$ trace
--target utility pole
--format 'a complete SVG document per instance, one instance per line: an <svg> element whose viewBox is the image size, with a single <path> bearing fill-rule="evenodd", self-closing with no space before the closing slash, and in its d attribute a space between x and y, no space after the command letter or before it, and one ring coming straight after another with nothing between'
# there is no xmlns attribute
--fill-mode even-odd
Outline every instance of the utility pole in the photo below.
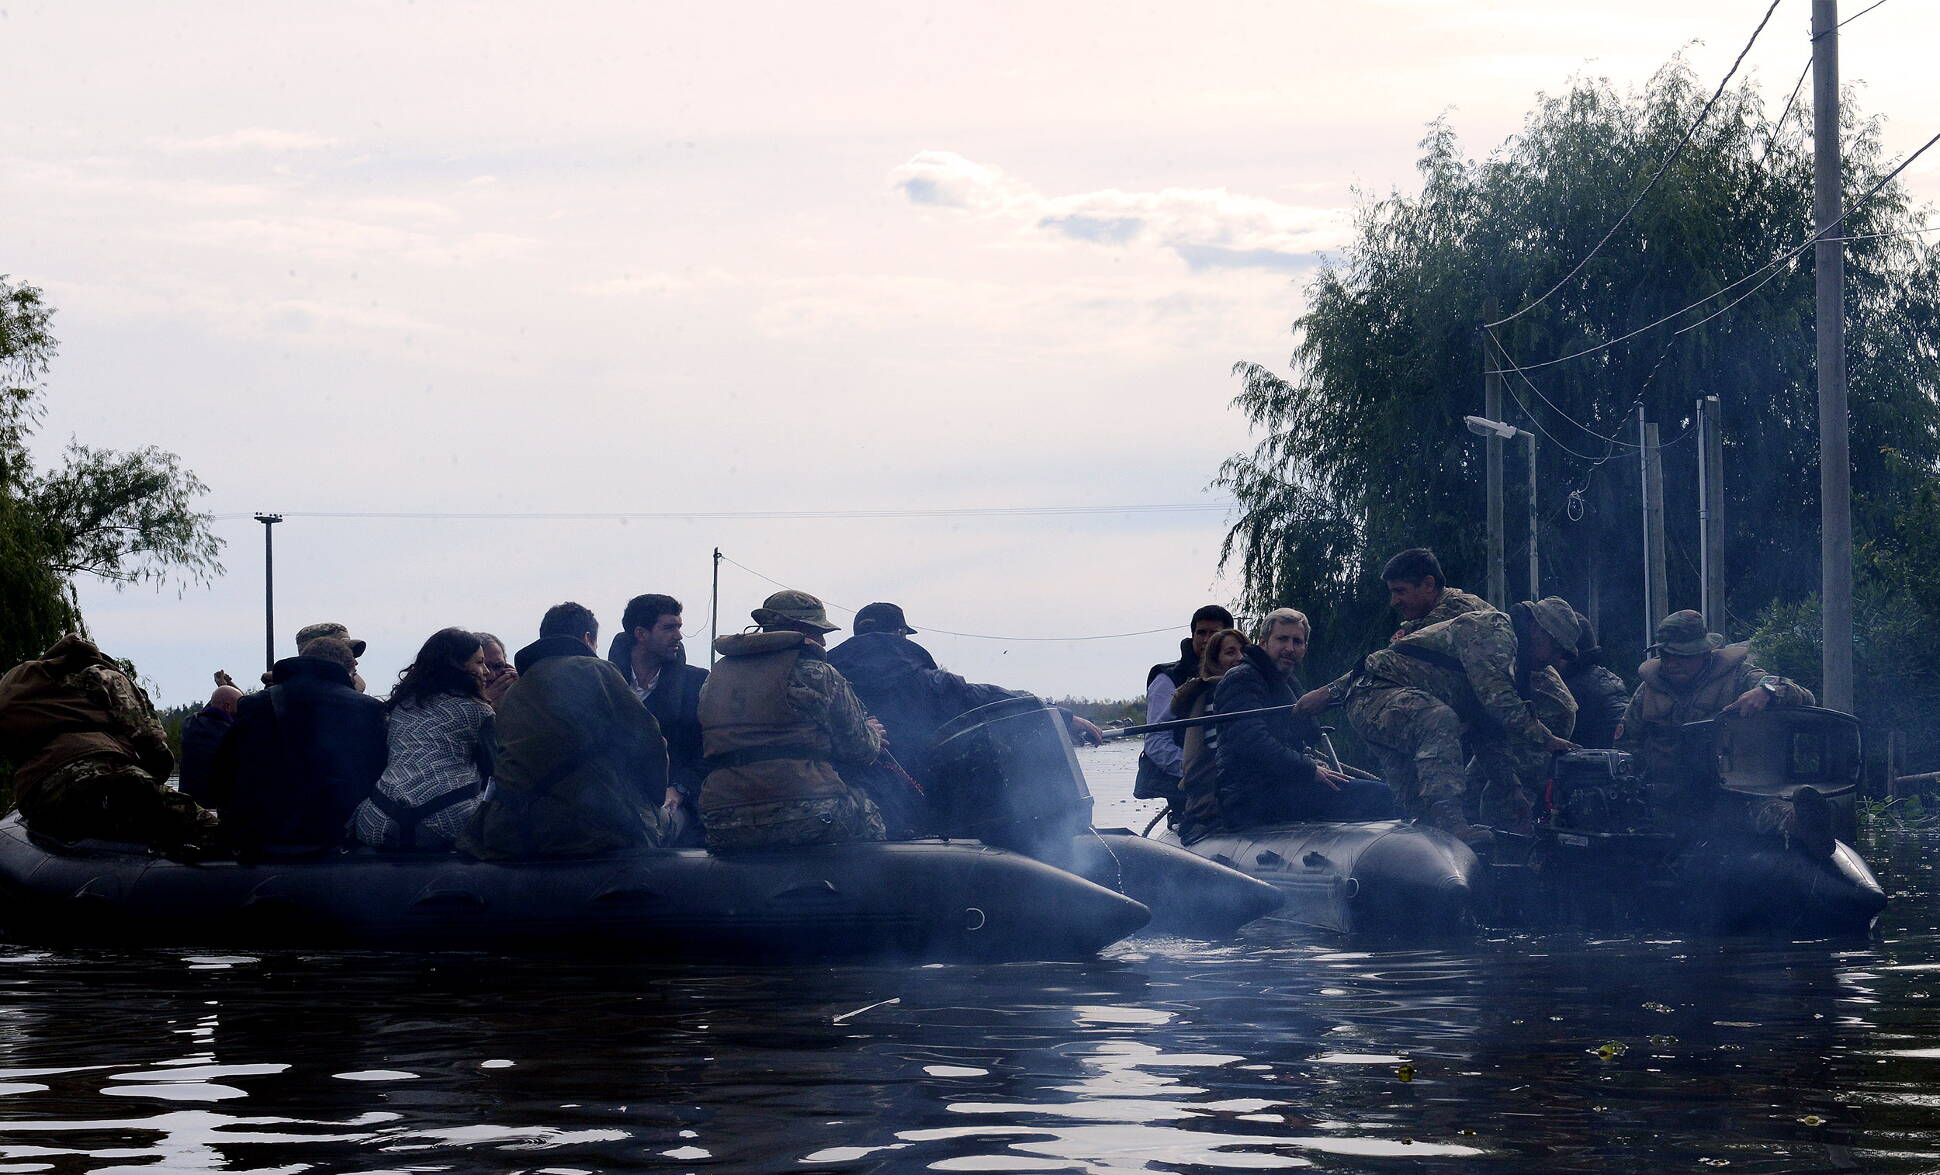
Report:
<svg viewBox="0 0 1940 1175"><path fill-rule="evenodd" d="M1653 640L1656 623L1669 612L1665 548L1662 468L1658 426L1644 421L1644 408L1638 407L1638 426L1643 506L1645 572L1645 644Z"/></svg>
<svg viewBox="0 0 1940 1175"><path fill-rule="evenodd" d="M1828 708L1850 712L1853 706L1852 553L1850 498L1849 422L1844 331L1844 247L1833 230L1841 215L1841 164L1837 40L1838 13L1836 0L1812 0L1814 98L1814 196L1816 308L1815 315L1816 359L1820 439L1820 462L1822 590L1822 700Z"/></svg>
<svg viewBox="0 0 1940 1175"><path fill-rule="evenodd" d="M1704 396L1696 402L1699 450L1699 490L1700 560L1702 583L1702 608L1710 629L1722 633L1726 632L1724 562L1722 554L1724 491L1719 399L1715 396Z"/></svg>
<svg viewBox="0 0 1940 1175"><path fill-rule="evenodd" d="M1487 488L1488 564L1488 601L1497 608L1508 608L1504 546L1503 454L1504 440L1498 435L1489 435L1485 441ZM1491 421L1502 421L1502 375L1491 366L1485 377L1485 417Z"/></svg>
<svg viewBox="0 0 1940 1175"><path fill-rule="evenodd" d="M712 551L712 580L710 610L710 638L708 643L709 667L713 667L716 659L715 644L718 637L718 604L720 567L722 555L717 545Z"/></svg>
<svg viewBox="0 0 1940 1175"><path fill-rule="evenodd" d="M275 641L273 580L273 526L283 521L283 516L275 514L259 513L254 515L255 520L264 525L265 647L265 671L273 669L275 658Z"/></svg>
<svg viewBox="0 0 1940 1175"><path fill-rule="evenodd" d="M1532 601L1542 598L1538 542L1539 524L1537 502L1537 442L1535 433L1530 428L1521 430L1528 443L1527 456L1528 560L1529 594L1526 598Z"/></svg>

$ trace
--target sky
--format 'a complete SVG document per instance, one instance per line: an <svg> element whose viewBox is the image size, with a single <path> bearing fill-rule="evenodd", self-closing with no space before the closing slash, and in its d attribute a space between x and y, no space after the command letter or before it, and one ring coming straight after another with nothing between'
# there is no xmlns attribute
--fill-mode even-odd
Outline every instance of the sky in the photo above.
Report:
<svg viewBox="0 0 1940 1175"><path fill-rule="evenodd" d="M0 127L0 272L42 288L59 313L38 453L51 462L66 443L173 450L205 481L227 572L211 585L121 590L83 581L78 594L96 640L137 664L163 706L204 697L215 668L253 677L264 659L262 511L275 511L277 656L307 622L340 620L369 643L363 672L382 693L429 633L452 623L528 643L546 605L574 598L612 627L629 595L665 591L685 602L689 660L706 661L712 549L721 549L720 632L734 632L777 581L846 607L895 600L942 663L972 678L1053 695L1133 697L1199 605L1236 595L1218 555L1231 516L1213 482L1222 460L1256 441L1231 403L1239 359L1285 371L1306 281L1348 241L1356 199L1411 189L1423 124L1445 114L1472 155L1500 145L1538 98L1585 74L1636 87L1677 53L1714 86L1766 10L1765 0L1599 5L1441 0L1023 5L506 3L0 3L0 65L9 105ZM1940 42L1940 5L1892 0L1842 32L1842 71L1895 159L1935 133L1929 49ZM1784 0L1743 67L1778 105L1809 56L1808 0ZM1940 151L1907 173L1916 197L1940 201ZM421 515L636 515L629 518L428 518Z"/></svg>

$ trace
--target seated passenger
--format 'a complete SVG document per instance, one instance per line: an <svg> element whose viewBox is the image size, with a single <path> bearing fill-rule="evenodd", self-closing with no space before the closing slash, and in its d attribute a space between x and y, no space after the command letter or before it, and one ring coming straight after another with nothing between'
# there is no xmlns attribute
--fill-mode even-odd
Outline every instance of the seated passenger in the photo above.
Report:
<svg viewBox="0 0 1940 1175"><path fill-rule="evenodd" d="M63 840L94 838L147 844L166 850L205 846L215 829L215 817L186 796L164 785L174 764L165 735L144 692L87 638L65 635L38 659L21 663L0 677L0 753L16 766L13 782L16 806L31 831Z"/></svg>
<svg viewBox="0 0 1940 1175"><path fill-rule="evenodd" d="M240 699L234 725L218 750L212 774L212 799L221 813L229 843L244 857L321 854L346 842L348 820L382 774L387 759L384 705L352 686L357 662L349 643L340 637L312 638L299 656L274 663L269 688Z"/></svg>
<svg viewBox="0 0 1940 1175"><path fill-rule="evenodd" d="M1205 729L1216 763L1215 797L1218 827L1229 830L1296 821L1380 819L1393 813L1392 795L1382 782L1356 779L1323 766L1311 753L1321 734L1311 718L1288 711L1235 720ZM1225 673L1214 690L1212 710L1223 714L1272 707L1292 707L1303 691L1297 672L1309 646L1310 625L1303 613L1283 607L1262 618L1262 644L1246 646L1240 663Z"/></svg>
<svg viewBox="0 0 1940 1175"><path fill-rule="evenodd" d="M1812 692L1784 677L1769 674L1751 663L1746 645L1725 646L1722 635L1708 632L1704 619L1696 610L1680 610L1666 617L1658 626L1650 657L1639 669L1641 683L1630 700L1616 734L1616 748L1639 754L1645 776L1666 781L1676 776L1680 726L1729 712L1749 716L1769 706L1810 706L1816 704Z"/></svg>
<svg viewBox="0 0 1940 1175"><path fill-rule="evenodd" d="M938 729L965 712L1004 699L1033 697L1029 693L990 684L973 683L961 676L941 669L926 648L908 638L915 635L899 605L881 602L868 604L856 613L853 636L827 651L826 657L848 683L868 713L879 721L900 765L923 787L931 781L930 751ZM1073 743L1097 745L1102 733L1088 721L1059 706L1059 714Z"/></svg>
<svg viewBox="0 0 1940 1175"><path fill-rule="evenodd" d="M429 637L384 704L388 715L388 763L370 796L355 809L351 830L358 841L384 850L451 850L466 828L492 774L495 739L494 713L482 695L487 672L483 644L473 632L449 627Z"/></svg>
<svg viewBox="0 0 1940 1175"><path fill-rule="evenodd" d="M679 601L668 595L649 593L630 598L623 614L621 628L609 646L608 658L656 719L669 751L669 783L663 809L671 844L687 847L702 844L698 797L705 773L698 708L700 691L709 674L706 669L687 664L681 630L683 609Z"/></svg>
<svg viewBox="0 0 1940 1175"><path fill-rule="evenodd" d="M666 746L653 715L640 703L617 670L597 655L597 620L585 606L570 602L553 606L542 618L539 640L518 651L514 662L519 676L497 709L497 743L494 776L463 840L464 849L484 859L566 858L592 856L656 846L661 842L659 810L669 777Z"/></svg>
<svg viewBox="0 0 1940 1175"><path fill-rule="evenodd" d="M217 750L233 724L237 704L243 696L242 691L231 684L222 684L215 689L204 707L184 721L180 736L181 751L177 785L180 791L201 803L210 800L214 761Z"/></svg>
<svg viewBox="0 0 1940 1175"><path fill-rule="evenodd" d="M1577 613L1578 635L1575 650L1559 668L1566 686L1577 703L1577 721L1570 740L1585 748L1606 749L1613 746L1617 727L1621 720L1631 692L1620 676L1602 664L1602 653L1590 619Z"/></svg>
<svg viewBox="0 0 1940 1175"><path fill-rule="evenodd" d="M1146 677L1145 722L1149 724L1167 720L1175 691L1200 673L1206 645L1215 633L1233 629L1234 619L1224 607L1212 603L1198 608L1191 616L1188 637L1181 640L1178 660L1151 666ZM1166 799L1169 810L1178 811L1184 802L1180 792L1184 771L1181 743L1169 730L1147 733L1143 742L1134 785L1134 799Z"/></svg>
<svg viewBox="0 0 1940 1175"><path fill-rule="evenodd" d="M518 677L517 671L508 659L504 643L493 634L485 632L475 632L484 652L486 674L483 689L484 700L495 709Z"/></svg>
<svg viewBox="0 0 1940 1175"><path fill-rule="evenodd" d="M1216 758L1205 727L1195 726L1160 733L1172 737L1180 749L1183 772L1178 803L1169 805L1168 817L1188 843L1199 838L1218 823ZM1209 636L1193 675L1177 686L1167 712L1154 721L1194 718L1209 714L1217 681L1243 660L1248 643L1242 632L1228 627Z"/></svg>
<svg viewBox="0 0 1940 1175"><path fill-rule="evenodd" d="M712 850L885 840L885 824L874 802L844 782L839 769L872 765L884 746L881 724L866 717L850 686L823 654L825 634L838 628L828 621L822 602L805 592L785 590L772 594L751 614L761 631L720 637L714 646L721 657L701 692L700 717L709 772L702 787L701 804L707 847Z"/></svg>

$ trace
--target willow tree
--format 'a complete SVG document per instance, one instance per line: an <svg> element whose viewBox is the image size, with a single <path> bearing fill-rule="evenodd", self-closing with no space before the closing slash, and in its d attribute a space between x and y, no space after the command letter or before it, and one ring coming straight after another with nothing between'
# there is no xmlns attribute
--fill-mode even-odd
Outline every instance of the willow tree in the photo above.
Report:
<svg viewBox="0 0 1940 1175"><path fill-rule="evenodd" d="M52 312L37 288L0 279L0 671L41 651L61 633L81 624L71 585L75 576L92 576L123 586L134 584L199 583L220 572L218 539L209 531L209 516L192 505L207 488L170 453L152 446L124 453L70 443L56 468L36 469L28 444L41 413L45 378L57 344L50 328Z"/></svg>
<svg viewBox="0 0 1940 1175"><path fill-rule="evenodd" d="M1774 116L1751 86L1725 92L1656 185L1648 181L1694 124L1707 97L1677 61L1632 95L1588 79L1540 100L1520 131L1483 159L1465 158L1448 123L1432 122L1422 144L1419 192L1360 200L1352 242L1309 283L1288 376L1251 361L1235 365L1245 387L1235 401L1263 436L1255 449L1227 460L1218 479L1241 503L1222 555L1240 569L1249 607L1304 606L1322 623L1315 648L1323 669L1339 667L1389 630L1377 568L1395 548L1433 546L1456 583L1479 589L1486 581L1484 451L1461 417L1483 412L1484 364L1506 369L1504 415L1537 433L1542 589L1584 606L1596 583L1606 644L1634 652L1642 640L1642 558L1632 414L1638 404L1663 428L1672 607L1697 606L1696 445L1687 437L1696 397L1718 395L1724 422L1728 607L1738 636L1771 601L1801 599L1817 585L1817 457L1812 250L1771 266L1811 235L1812 175L1807 112L1791 103ZM1909 231L1923 223L1897 184L1861 201L1883 174L1877 121L1852 120L1846 130L1848 305L1856 529L1863 542L1902 543L1909 522L1900 507L1933 482L1940 455L1940 258ZM1521 445L1507 447L1509 584L1519 595L1524 578ZM1482 326L1536 303L1491 332Z"/></svg>

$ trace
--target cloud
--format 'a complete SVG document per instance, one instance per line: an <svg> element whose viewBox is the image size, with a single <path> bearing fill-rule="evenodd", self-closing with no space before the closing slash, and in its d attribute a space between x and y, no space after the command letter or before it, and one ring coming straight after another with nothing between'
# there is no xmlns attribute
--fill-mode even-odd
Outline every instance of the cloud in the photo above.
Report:
<svg viewBox="0 0 1940 1175"><path fill-rule="evenodd" d="M241 129L197 138L155 137L148 140L151 146L169 154L203 154L253 152L283 152L314 151L337 146L339 139L303 132L258 127Z"/></svg>
<svg viewBox="0 0 1940 1175"><path fill-rule="evenodd" d="M1131 192L1113 189L1051 197L995 168L947 151L921 151L891 172L891 184L913 203L989 218L1013 220L1022 228L1088 244L1121 247L1144 245L1172 251L1192 269L1230 268L1301 269L1315 264L1319 252L1346 242L1351 224L1348 208L1298 206L1224 189L1168 188L1152 192Z"/></svg>

